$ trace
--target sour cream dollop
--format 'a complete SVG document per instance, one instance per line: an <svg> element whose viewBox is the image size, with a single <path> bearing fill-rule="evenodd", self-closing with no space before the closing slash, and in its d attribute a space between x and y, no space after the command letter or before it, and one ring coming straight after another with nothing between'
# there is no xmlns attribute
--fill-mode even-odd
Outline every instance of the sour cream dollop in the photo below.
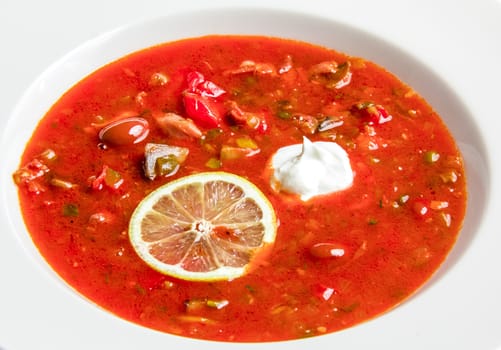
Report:
<svg viewBox="0 0 501 350"><path fill-rule="evenodd" d="M340 146L334 142L321 141L317 142L312 142L304 136L302 144L297 144L280 148L273 156L271 162L273 170L271 185L273 189L299 195L302 201L306 201L315 196L332 193L349 188L353 182L353 173L347 152Z"/></svg>

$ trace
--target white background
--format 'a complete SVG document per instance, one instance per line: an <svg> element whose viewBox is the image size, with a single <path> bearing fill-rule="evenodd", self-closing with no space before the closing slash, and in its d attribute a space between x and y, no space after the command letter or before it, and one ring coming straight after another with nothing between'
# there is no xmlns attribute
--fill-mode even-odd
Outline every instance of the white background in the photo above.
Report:
<svg viewBox="0 0 501 350"><path fill-rule="evenodd" d="M271 7L297 10L329 17L362 29L393 43L431 67L452 87L478 122L491 154L490 163L493 179L486 215L462 259L421 298L416 298L402 307L398 314L406 316L405 326L385 329L378 340L369 344L355 332L348 331L332 336L326 344L331 348L356 349L361 348L380 349L501 349L501 257L499 213L493 212L500 190L499 182L500 146L501 116L501 2L493 0L449 1L430 0L408 1L369 0L317 1L298 1L258 0L234 2L229 1L93 0L80 1L46 0L0 0L0 134L16 103L33 80L53 62L82 43L102 33L141 19L197 8L234 6ZM146 337L143 329L121 321L116 322L111 315L73 301L73 297L66 289L53 287L53 282L27 258L14 237L0 228L0 350L46 349L153 349L204 346L208 348L233 348L212 343L198 343L150 332ZM430 301L437 305L425 316L415 311L423 307L429 309ZM100 315L107 327L94 323L96 313ZM274 348L294 348L293 344L281 343ZM367 328L372 328L377 321L368 323ZM390 313L384 316L390 320L394 316Z"/></svg>

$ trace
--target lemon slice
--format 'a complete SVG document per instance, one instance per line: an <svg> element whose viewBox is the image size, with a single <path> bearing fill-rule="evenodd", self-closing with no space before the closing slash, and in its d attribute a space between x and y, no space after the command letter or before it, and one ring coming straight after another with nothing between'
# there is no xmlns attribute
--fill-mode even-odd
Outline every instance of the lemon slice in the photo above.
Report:
<svg viewBox="0 0 501 350"><path fill-rule="evenodd" d="M277 227L275 212L270 202L256 186L242 177L224 172L206 172L183 177L161 186L142 200L132 215L129 227L129 238L138 255L150 266L161 273L185 280L202 281L230 280L242 276L249 269L252 260L266 251L275 239Z"/></svg>

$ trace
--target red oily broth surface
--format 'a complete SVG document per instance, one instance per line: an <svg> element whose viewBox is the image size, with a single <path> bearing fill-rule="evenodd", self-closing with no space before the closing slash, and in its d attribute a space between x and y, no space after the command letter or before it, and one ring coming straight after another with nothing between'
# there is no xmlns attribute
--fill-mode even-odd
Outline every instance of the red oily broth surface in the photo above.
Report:
<svg viewBox="0 0 501 350"><path fill-rule="evenodd" d="M465 213L466 189L462 158L449 131L431 107L411 89L386 70L366 60L305 43L275 38L235 36L208 36L159 45L129 55L97 70L66 92L39 123L21 158L20 170L15 173L24 220L36 246L55 271L82 295L118 316L149 328L189 337L227 341L274 341L307 337L341 330L372 318L396 306L426 282L443 261L456 240ZM129 241L127 231L131 213L148 193L175 178L217 169L246 177L258 187L273 204L279 223L276 239L270 254L247 274L229 282L189 282L166 276L148 267L136 254ZM274 191L270 186L269 158L282 146L301 143L304 135L313 141L335 141L347 151L355 177L352 187L337 193L316 197L304 202L292 195ZM202 138L162 130L156 118L168 112L187 118L183 97L189 72L197 72L227 93L215 99L222 117L219 129L198 125ZM187 147L190 153L174 175L147 179L143 172L144 149L147 142ZM148 121L149 132L143 141L123 145L105 144L99 138L99 132L108 122L138 116ZM240 155L233 159L220 158L224 144L238 148L237 139L250 139L260 152ZM259 117L259 126L229 118L233 108ZM224 301L224 307L189 307L191 301ZM346 66L351 79L343 86L333 84ZM105 181L95 182L104 169L113 169ZM341 248L342 255L328 257L330 247ZM20 180L17 174L24 171L32 175Z"/></svg>

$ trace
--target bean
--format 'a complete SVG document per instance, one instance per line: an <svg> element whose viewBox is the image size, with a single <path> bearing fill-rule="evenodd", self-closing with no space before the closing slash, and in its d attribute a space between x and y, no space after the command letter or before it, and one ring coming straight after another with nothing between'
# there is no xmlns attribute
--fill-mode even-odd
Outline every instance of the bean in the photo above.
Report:
<svg viewBox="0 0 501 350"><path fill-rule="evenodd" d="M116 146L130 145L138 143L144 140L147 136L149 132L149 124L145 119L138 117L131 117L114 121L102 128L99 133L99 139L106 144Z"/></svg>

